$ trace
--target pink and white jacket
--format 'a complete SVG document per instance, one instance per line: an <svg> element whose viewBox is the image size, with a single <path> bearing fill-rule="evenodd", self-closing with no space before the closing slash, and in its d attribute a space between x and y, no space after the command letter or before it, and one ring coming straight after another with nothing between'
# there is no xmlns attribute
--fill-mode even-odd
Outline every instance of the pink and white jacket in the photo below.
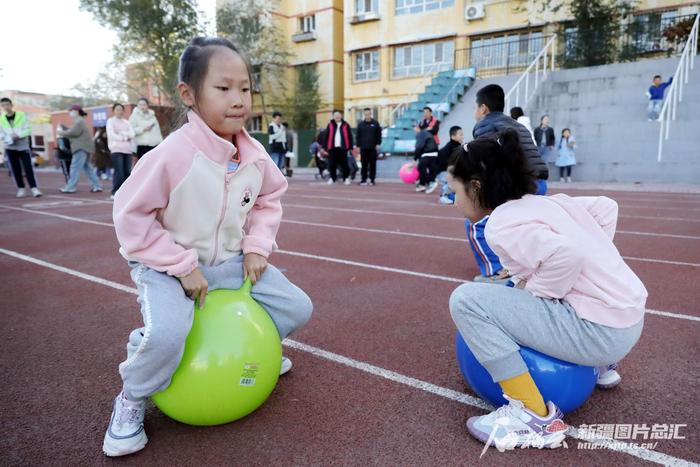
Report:
<svg viewBox="0 0 700 467"><path fill-rule="evenodd" d="M562 194L551 196L527 195L520 199L507 202L493 210L485 229L485 237L505 268L518 280L528 280L524 289L539 297L565 300L571 304L580 318L614 328L624 328L636 324L643 318L647 295L644 285L624 261L612 241L616 230L618 208L616 202L606 197L572 197Z"/></svg>
<svg viewBox="0 0 700 467"><path fill-rule="evenodd" d="M256 253L266 257L276 248L275 240L282 214L280 199L287 189L287 181L260 143L243 130L236 137L236 146L215 134L196 113L189 111L188 123L167 137L161 144L141 158L134 170L115 195L113 218L122 256L173 276L182 277L192 272L199 264L216 265L242 253ZM240 152L240 165L235 172L227 173L227 165L236 152Z"/></svg>

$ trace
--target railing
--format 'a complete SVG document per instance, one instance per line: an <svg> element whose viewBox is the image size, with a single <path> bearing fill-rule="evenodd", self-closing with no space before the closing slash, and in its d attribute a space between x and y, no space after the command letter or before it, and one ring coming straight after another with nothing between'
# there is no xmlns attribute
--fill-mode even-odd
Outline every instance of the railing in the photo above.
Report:
<svg viewBox="0 0 700 467"><path fill-rule="evenodd" d="M526 106L529 100L536 91L539 84L547 78L548 71L553 71L555 67L556 45L556 36L552 36L508 92L505 97L505 110L507 111L513 106ZM530 75L534 75L531 81Z"/></svg>
<svg viewBox="0 0 700 467"><path fill-rule="evenodd" d="M472 67L476 68L479 77L503 75L521 71L527 67L541 50L546 39L542 32L534 32L529 34L511 35L504 35L493 37L473 39L471 47L456 50L454 59L455 69L464 69Z"/></svg>
<svg viewBox="0 0 700 467"><path fill-rule="evenodd" d="M669 139L670 123L676 119L676 111L678 103L682 101L684 85L688 83L690 70L694 68L695 57L698 52L698 32L700 21L700 13L695 18L691 31L682 52L679 63L673 76L673 83L669 86L667 97L662 107L658 120L660 123L660 129L657 161L661 163L663 150L663 141Z"/></svg>

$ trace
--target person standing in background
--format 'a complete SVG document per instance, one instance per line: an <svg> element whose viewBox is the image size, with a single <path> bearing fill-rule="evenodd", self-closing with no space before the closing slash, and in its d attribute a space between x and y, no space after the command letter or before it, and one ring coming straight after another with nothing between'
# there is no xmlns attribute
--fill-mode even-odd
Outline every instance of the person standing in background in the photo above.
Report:
<svg viewBox="0 0 700 467"><path fill-rule="evenodd" d="M159 144L163 139L160 127L154 111L150 109L148 101L145 97L141 97L138 101L137 106L133 111L129 119L129 121L135 133L136 155L137 161L145 154Z"/></svg>
<svg viewBox="0 0 700 467"><path fill-rule="evenodd" d="M510 109L510 116L519 123L526 127L530 133L533 139L536 143L530 119L529 117L525 116L524 112L522 108L517 106Z"/></svg>
<svg viewBox="0 0 700 467"><path fill-rule="evenodd" d="M555 164L560 169L560 181L571 183L572 181L571 177L572 169L576 164L575 151L576 141L569 128L565 128L562 132L561 139L558 148L558 157Z"/></svg>
<svg viewBox="0 0 700 467"><path fill-rule="evenodd" d="M353 136L349 125L343 118L343 113L339 110L335 110L333 114L333 118L329 123L326 130L326 136L325 147L329 154L330 167L329 168L331 179L326 183L331 184L335 183L337 176L336 171L339 164L340 166L343 179L345 185L350 185L349 173L350 171L347 154L354 146Z"/></svg>
<svg viewBox="0 0 700 467"><path fill-rule="evenodd" d="M20 198L26 196L26 192L22 170L34 197L39 197L43 194L38 188L32 165L30 147L31 127L24 112L14 111L12 101L4 96L0 101L3 113L0 117L0 133L5 145L5 153L17 186L16 197Z"/></svg>
<svg viewBox="0 0 700 467"><path fill-rule="evenodd" d="M534 139L540 155L545 163L549 162L549 155L554 149L556 142L553 128L549 126L550 124L550 119L548 115L543 115L539 126L534 131Z"/></svg>
<svg viewBox="0 0 700 467"><path fill-rule="evenodd" d="M293 133L289 130L289 126L287 122L283 122L283 126L285 130L285 176L292 178L293 170L290 164L291 160L294 156L294 137Z"/></svg>
<svg viewBox="0 0 700 467"><path fill-rule="evenodd" d="M69 115L73 120L73 124L70 129L64 130L58 128L56 132L59 137L67 137L69 141L72 154L69 179L66 185L59 190L63 193L75 193L81 170L85 172L92 185L91 192L102 192L102 188L94 168L90 162L90 156L95 150L93 135L84 118L87 114L79 104L73 104L69 110Z"/></svg>
<svg viewBox="0 0 700 467"><path fill-rule="evenodd" d="M363 109L364 119L357 124L357 145L360 149L361 159L361 186L375 186L376 168L378 150L382 141L382 127L372 116L372 112L370 108Z"/></svg>
<svg viewBox="0 0 700 467"><path fill-rule="evenodd" d="M285 128L282 124L282 114L279 112L274 112L272 122L268 128L270 152L270 156L280 170L283 171L285 162L285 158L286 132Z"/></svg>
<svg viewBox="0 0 700 467"><path fill-rule="evenodd" d="M419 129L428 131L433 137L436 143L439 147L440 143L440 140L438 136L440 122L437 118L433 116L432 108L427 106L423 110L423 119L419 123Z"/></svg>
<svg viewBox="0 0 700 467"><path fill-rule="evenodd" d="M95 151L93 157L93 164L96 168L96 173L101 180L106 180L110 178L111 168L112 164L108 145L106 130L105 128L97 128L94 138L95 146Z"/></svg>
<svg viewBox="0 0 700 467"><path fill-rule="evenodd" d="M114 195L131 173L132 163L132 150L135 134L135 132L129 121L124 118L124 106L119 103L115 103L112 108L113 116L107 120L107 132L108 144L114 168L113 183L110 199L114 199Z"/></svg>

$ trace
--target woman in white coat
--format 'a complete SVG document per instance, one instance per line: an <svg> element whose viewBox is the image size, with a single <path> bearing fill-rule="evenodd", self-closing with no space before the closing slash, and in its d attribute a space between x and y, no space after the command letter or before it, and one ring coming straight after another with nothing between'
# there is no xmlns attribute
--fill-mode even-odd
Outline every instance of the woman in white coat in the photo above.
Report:
<svg viewBox="0 0 700 467"><path fill-rule="evenodd" d="M134 130L135 134L136 154L137 160L160 143L163 139L160 127L154 111L150 109L148 101L145 97L141 97L138 101L137 106L133 111L129 119L129 121Z"/></svg>

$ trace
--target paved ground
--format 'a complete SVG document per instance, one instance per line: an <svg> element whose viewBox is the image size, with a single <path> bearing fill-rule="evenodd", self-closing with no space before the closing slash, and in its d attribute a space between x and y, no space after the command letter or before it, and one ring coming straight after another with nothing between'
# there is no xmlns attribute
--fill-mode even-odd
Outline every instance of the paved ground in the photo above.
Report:
<svg viewBox="0 0 700 467"><path fill-rule="evenodd" d="M612 423L639 424L684 424L681 440L659 440L654 450L634 449L623 443L615 449L583 450L570 438L568 450L499 452L491 450L479 461L482 445L468 436L463 426L466 417L485 412L459 375L453 347L454 329L446 306L451 290L478 273L464 238L464 225L453 208L437 206L436 197L413 193L410 187L394 183L368 187L325 186L305 176L291 180L289 193L284 197L285 217L277 240L281 250L270 259L311 296L316 310L310 324L286 342L285 352L294 360L295 369L283 379L262 409L237 423L211 428L194 428L172 421L150 405L147 415L148 447L140 453L120 460L104 459L100 448L113 397L119 390L118 364L123 358L127 332L139 324L139 314L126 264L121 260L111 222L111 205L104 194L90 194L84 183L76 195L60 195L61 175L47 172L39 175L47 197L16 200L10 178L0 176L0 264L4 293L0 295L2 350L0 360L3 383L0 387L0 465L240 465L598 465L683 464L700 461L699 413L697 404L700 309L697 276L700 266L700 194L604 190L621 204L616 245L650 290L649 309L642 340L622 365L623 385L611 391L597 391L584 406L566 419L572 425ZM572 194L600 194L573 185L556 188Z"/></svg>

